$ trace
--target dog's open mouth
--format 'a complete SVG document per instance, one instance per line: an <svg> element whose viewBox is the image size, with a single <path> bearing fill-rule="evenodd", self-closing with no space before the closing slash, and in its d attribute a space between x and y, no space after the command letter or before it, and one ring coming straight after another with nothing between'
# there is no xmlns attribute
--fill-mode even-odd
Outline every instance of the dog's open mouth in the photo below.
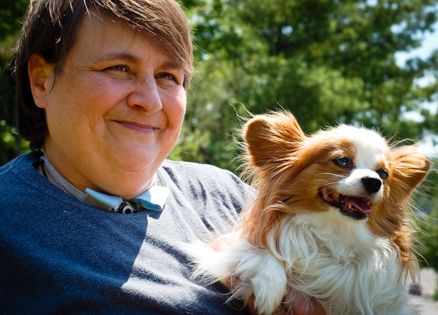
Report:
<svg viewBox="0 0 438 315"><path fill-rule="evenodd" d="M345 196L337 192L332 189L324 187L319 189L319 194L322 200L328 204L337 208L340 210L341 214L348 216L354 219L359 220L366 219L368 214L372 209L372 201L366 197L362 198L361 197Z"/></svg>

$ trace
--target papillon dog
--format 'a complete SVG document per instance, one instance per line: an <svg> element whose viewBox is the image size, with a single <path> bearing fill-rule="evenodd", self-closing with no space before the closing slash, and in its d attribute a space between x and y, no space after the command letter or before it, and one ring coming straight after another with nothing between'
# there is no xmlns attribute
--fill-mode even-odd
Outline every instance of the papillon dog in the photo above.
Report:
<svg viewBox="0 0 438 315"><path fill-rule="evenodd" d="M411 314L404 287L405 278L417 270L417 261L412 248L414 232L410 219L412 193L427 175L431 163L413 146L392 147L377 131L346 125L341 125L306 136L291 113L282 112L255 116L246 122L243 129L243 140L246 150L247 168L252 175L256 196L232 231L193 246L194 275L210 282L220 281L228 287L232 298L245 300L257 314L272 314L282 309L290 313L295 306L312 308L312 301L317 300L329 315L398 315Z"/></svg>

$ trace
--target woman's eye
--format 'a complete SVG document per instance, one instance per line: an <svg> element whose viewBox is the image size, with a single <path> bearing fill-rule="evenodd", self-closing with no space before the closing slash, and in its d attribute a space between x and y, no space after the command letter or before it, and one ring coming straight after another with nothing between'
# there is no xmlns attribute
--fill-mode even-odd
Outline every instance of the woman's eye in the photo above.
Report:
<svg viewBox="0 0 438 315"><path fill-rule="evenodd" d="M340 157L333 160L334 164L335 164L340 167L345 168L352 168L353 166L353 162L351 158L347 157Z"/></svg>
<svg viewBox="0 0 438 315"><path fill-rule="evenodd" d="M178 83L178 80L175 75L172 74L167 72L162 72L157 75L158 80L159 79L162 79L172 81L176 83Z"/></svg>
<svg viewBox="0 0 438 315"><path fill-rule="evenodd" d="M107 71L115 71L124 72L128 73L129 72L129 68L127 66L123 65L114 65L116 66L111 66L104 69Z"/></svg>

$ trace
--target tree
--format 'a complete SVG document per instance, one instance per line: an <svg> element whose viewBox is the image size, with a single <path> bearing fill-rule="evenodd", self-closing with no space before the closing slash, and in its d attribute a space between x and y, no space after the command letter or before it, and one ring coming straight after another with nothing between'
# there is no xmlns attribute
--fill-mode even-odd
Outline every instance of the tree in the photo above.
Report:
<svg viewBox="0 0 438 315"><path fill-rule="evenodd" d="M20 24L20 20L24 13L25 9L28 4L27 0L3 0L0 9L0 68L1 66L0 80L0 166L25 149L25 144L16 136L14 126L14 87L12 73L11 59Z"/></svg>
<svg viewBox="0 0 438 315"><path fill-rule="evenodd" d="M431 267L438 271L438 169L433 168L430 174L422 187L422 189L417 197L417 207L419 235L418 250L420 258L421 256L420 263L426 267ZM438 166L438 158L434 158L432 165Z"/></svg>
<svg viewBox="0 0 438 315"><path fill-rule="evenodd" d="M372 1L366 0L311 0L307 1L293 0L182 0L183 4L192 22L195 42L196 70L189 96L187 117L180 145L172 157L211 163L234 170L238 167L234 159L238 154L238 146L232 146L242 122L238 115L248 116L247 112L258 113L280 108L291 110L297 117L306 133L339 122L356 123L379 129L395 140L408 137L418 139L428 133L437 133L438 114L422 107L427 102L438 101L438 51L427 60L411 59L403 67L397 64L395 56L397 52L408 51L419 46L422 34L431 30L436 20L438 0L414 0L406 2L391 0ZM0 163L9 159L24 148L13 132L13 87L8 67L12 48L28 0L4 0L0 9L0 60L3 71L0 78ZM419 110L423 120L420 124L405 118L403 114L412 110ZM426 85L419 85L418 80L426 75L434 78Z"/></svg>
<svg viewBox="0 0 438 315"><path fill-rule="evenodd" d="M200 143L197 159L233 169L232 157L238 154L235 148L229 148L229 144L234 140L234 130L243 123L236 117L236 113L243 113L242 104L253 114L281 107L292 111L297 117L305 131L311 132L321 127L339 122L354 123L381 129L383 133L395 140L408 137L418 139L427 132L436 132L436 115L421 105L438 97L436 76L437 55L427 60L411 59L403 67L398 65L395 56L397 52L407 51L420 46L421 34L430 30L437 19L437 0L417 0L404 3L397 1L344 1L314 0L308 1L284 0L213 0L198 3L188 9L194 28L197 63L197 70L190 94L186 131L191 133L195 131L209 139L209 143ZM404 112L420 109L424 120L421 124L404 118ZM416 82L427 74L436 77L428 86L419 86Z"/></svg>

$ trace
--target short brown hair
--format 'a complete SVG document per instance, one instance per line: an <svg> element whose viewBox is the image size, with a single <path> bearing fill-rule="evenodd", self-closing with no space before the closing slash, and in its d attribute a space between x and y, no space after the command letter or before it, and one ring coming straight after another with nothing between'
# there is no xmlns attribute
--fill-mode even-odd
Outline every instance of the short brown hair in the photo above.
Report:
<svg viewBox="0 0 438 315"><path fill-rule="evenodd" d="M56 69L62 68L63 61L75 42L76 31L81 18L91 12L96 13L109 14L120 19L135 30L146 33L157 39L169 55L183 65L185 74L184 87L188 86L192 72L193 56L190 28L186 17L177 0L31 0L27 11L20 38L18 42L14 58L16 86L16 103L17 125L20 136L30 141L30 147L34 150L42 147L47 135L47 124L44 109L38 108L33 99L30 87L27 65L30 55L39 54L48 62L54 64Z"/></svg>

